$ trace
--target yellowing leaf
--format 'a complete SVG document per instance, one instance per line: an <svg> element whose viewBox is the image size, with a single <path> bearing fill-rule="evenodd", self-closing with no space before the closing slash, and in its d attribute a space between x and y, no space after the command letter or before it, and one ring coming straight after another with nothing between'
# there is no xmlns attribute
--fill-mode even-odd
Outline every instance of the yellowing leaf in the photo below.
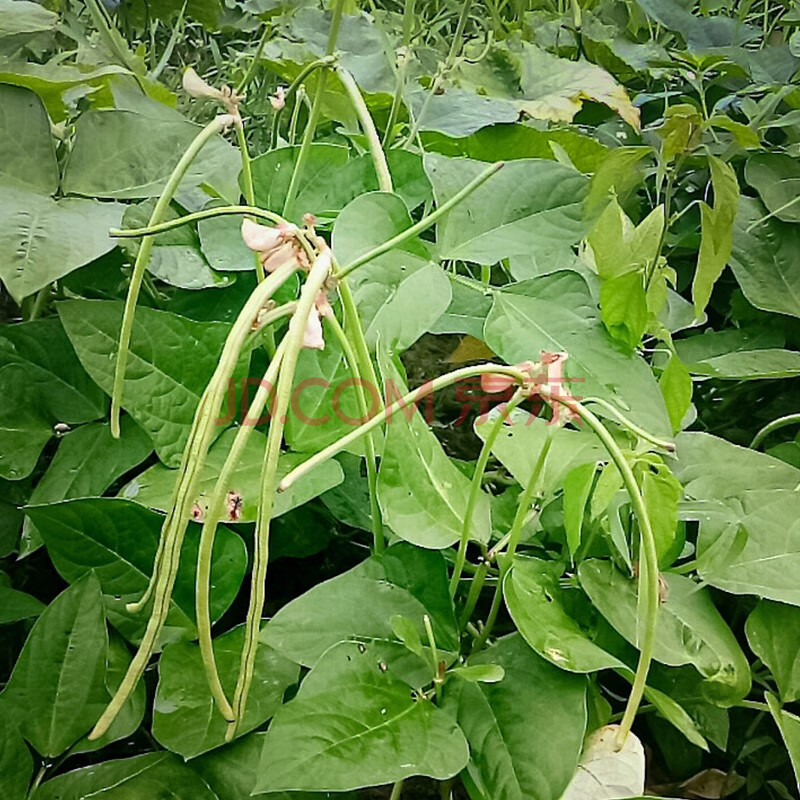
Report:
<svg viewBox="0 0 800 800"><path fill-rule="evenodd" d="M453 364L461 364L466 362L483 360L496 358L496 354L481 340L469 335L465 335L460 341L456 348L447 358L447 362Z"/></svg>
<svg viewBox="0 0 800 800"><path fill-rule="evenodd" d="M612 75L600 67L587 61L572 61L558 57L527 43L523 43L521 86L525 99L517 103L523 110L535 118L569 122L581 108L583 100L590 100L605 104L617 113L637 131L640 126L640 111L633 106L625 88L616 81Z"/></svg>

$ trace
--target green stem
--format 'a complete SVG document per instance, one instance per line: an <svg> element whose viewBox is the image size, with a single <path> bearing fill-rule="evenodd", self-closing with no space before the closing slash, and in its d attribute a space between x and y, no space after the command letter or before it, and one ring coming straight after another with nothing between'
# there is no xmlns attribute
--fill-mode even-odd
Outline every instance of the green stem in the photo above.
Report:
<svg viewBox="0 0 800 800"><path fill-rule="evenodd" d="M257 286L237 318L226 340L219 363L199 404L182 460L170 510L164 522L153 574L146 596L152 591L154 596L153 609L140 645L118 689L89 736L89 740L95 740L104 734L138 683L154 650L167 615L178 567L180 551L196 494L199 477L213 433L214 420L223 398L243 344L259 311L272 294L295 271L295 263L293 259L280 267L266 280Z"/></svg>
<svg viewBox="0 0 800 800"><path fill-rule="evenodd" d="M641 638L639 645L640 655L630 695L617 736L616 743L618 750L622 747L631 728L643 696L655 644L657 619L660 600L658 559L657 547L648 512L631 467L615 440L599 419L580 403L563 396L548 398L543 387L539 387L540 394L549 402L563 403L583 420L600 439L622 477L640 532L640 551L644 558L640 568L639 591L644 600L638 627Z"/></svg>
<svg viewBox="0 0 800 800"><path fill-rule="evenodd" d="M423 614L423 622L428 640L431 653L431 658L433 663L434 687L437 701L441 700L441 689L442 679L439 673L439 656L430 618L428 614Z"/></svg>
<svg viewBox="0 0 800 800"><path fill-rule="evenodd" d="M405 146L412 142L416 137L428 106L431 100L436 94L446 74L453 66L457 57L461 51L464 33L469 16L473 0L464 0L457 25L446 60L438 71L430 90L405 142Z"/></svg>
<svg viewBox="0 0 800 800"><path fill-rule="evenodd" d="M291 217L299 186L315 133L321 112L322 101L327 83L328 70L321 73L317 82L313 104L306 127L300 149L287 192L283 210L284 216ZM326 51L326 56L332 56L335 50L344 6L344 0L335 0L328 40Z"/></svg>
<svg viewBox="0 0 800 800"><path fill-rule="evenodd" d="M264 30L260 38L251 62L242 80L237 87L235 91L237 95L242 95L252 79L258 66L259 61L262 53L272 29L269 24L265 24Z"/></svg>
<svg viewBox="0 0 800 800"><path fill-rule="evenodd" d="M755 436L750 445L750 449L757 449L770 434L779 429L792 424L800 424L800 413L795 413L778 418L764 426Z"/></svg>
<svg viewBox="0 0 800 800"><path fill-rule="evenodd" d="M349 97L359 119L362 130L367 140L378 180L380 191L392 193L393 189L392 181L388 165L374 121L359 89L352 75L343 66L337 67L337 73Z"/></svg>
<svg viewBox="0 0 800 800"><path fill-rule="evenodd" d="M241 169L243 192L247 205L251 207L255 206L255 195L251 164L248 147L243 125L237 123L236 128L241 158ZM265 276L264 268L257 253L253 253L252 257L254 262L258 282L264 281Z"/></svg>
<svg viewBox="0 0 800 800"><path fill-rule="evenodd" d="M484 364L475 366L461 368L445 374L404 395L385 409L383 414L379 414L308 459L285 476L278 486L278 492L285 491L300 477L318 465L328 460L383 423L391 424L392 416L412 403L416 403L430 394L453 384L460 380L487 374L495 374L509 377L522 386L527 380L525 375L512 367L495 364Z"/></svg>
<svg viewBox="0 0 800 800"><path fill-rule="evenodd" d="M339 271L336 276L340 280L359 267L396 247L403 242L427 229L445 214L464 200L505 165L501 160L489 166L479 175L447 201L416 223L389 240L360 256Z"/></svg>
<svg viewBox="0 0 800 800"><path fill-rule="evenodd" d="M225 500L230 489L230 479L233 469L240 463L242 452L256 423L250 421L259 419L269 397L282 361L286 338L278 348L248 409L247 415L238 429L232 445L218 476L204 519L199 546L196 579L196 615L199 643L206 674L212 694L222 715L230 722L235 721L234 712L227 698L218 673L212 639L210 605L211 570L214 541L217 528L222 518Z"/></svg>
<svg viewBox="0 0 800 800"><path fill-rule="evenodd" d="M482 493L482 484L483 476L495 442L506 421L515 408L526 398L523 389L518 389L507 405L497 416L490 428L485 439L478 458L472 479L462 525L461 535L450 582L450 595L453 599L457 592L461 578L469 542L471 538L473 517L478 500Z"/></svg>
<svg viewBox="0 0 800 800"><path fill-rule="evenodd" d="M201 210L161 223L151 224L140 228L118 229L110 228L109 235L114 238L128 238L149 237L172 230L181 226L206 219L222 216L241 215L264 220L277 225L288 223L283 217L272 212L250 205L230 205Z"/></svg>
<svg viewBox="0 0 800 800"><path fill-rule="evenodd" d="M124 309L113 382L110 425L112 436L117 439L120 435L120 415L127 360L137 300L145 270L149 262L154 242L152 238L146 238L141 244L134 265ZM174 169L161 193L150 217L149 226L156 225L165 214L173 197L188 169L204 145L214 136L220 133L234 121L230 115L220 115L210 122L195 138L183 155Z"/></svg>
<svg viewBox="0 0 800 800"><path fill-rule="evenodd" d="M477 570L471 581L470 590L459 621L459 626L462 631L465 628L471 617L477 604L488 574L489 569L489 565L488 561L483 561L478 565Z"/></svg>
<svg viewBox="0 0 800 800"><path fill-rule="evenodd" d="M539 486L549 452L552 445L553 437L551 432L545 440L530 478L519 499L517 508L508 539L508 549L500 565L500 573L490 609L486 622L478 638L473 645L473 652L477 652L484 647L492 632L498 616L503 594L503 586L505 578L513 562L514 556L522 534L529 510Z"/></svg>
<svg viewBox="0 0 800 800"><path fill-rule="evenodd" d="M316 299L331 271L331 258L327 249L315 261L302 288L296 311L291 319L286 337L287 341L277 383L275 404L267 438L265 460L261 478L260 502L255 532L254 560L252 573L250 602L247 615L245 639L233 702L235 721L228 726L225 739L230 742L235 735L238 721L243 719L253 675L265 597L265 584L267 571L270 525L274 504L278 460L297 361L302 344L305 328Z"/></svg>
<svg viewBox="0 0 800 800"><path fill-rule="evenodd" d="M377 459L373 436L369 433L365 438L365 457L366 461L371 521L375 554L383 553L385 542L380 509L377 496ZM356 393L360 417L366 421L369 413L366 398L366 391L362 385L363 377L356 354L343 329L335 317L330 317L326 321L333 331L341 346L350 371L357 382L357 389Z"/></svg>
<svg viewBox="0 0 800 800"><path fill-rule="evenodd" d="M403 779L395 783L392 788L391 794L389 800L400 800L402 793L404 783Z"/></svg>
<svg viewBox="0 0 800 800"><path fill-rule="evenodd" d="M675 451L675 443L657 437L635 424L621 413L615 406L601 398L589 397L582 400L583 405L590 403L598 405L612 415L616 421L635 435L661 449L671 452Z"/></svg>
<svg viewBox="0 0 800 800"><path fill-rule="evenodd" d="M413 31L415 0L405 0L403 14L403 50L400 56L400 62L397 69L395 91L391 108L382 143L385 148L390 144L393 136L393 129L396 124L405 89L408 64L410 54L409 50Z"/></svg>
<svg viewBox="0 0 800 800"><path fill-rule="evenodd" d="M332 55L312 62L303 69L289 86L284 93L284 99L286 105L290 100L302 85L306 78L317 69L330 66L336 60ZM280 109L275 112L273 119L270 149L274 149L277 145L279 135L280 121L283 109Z"/></svg>

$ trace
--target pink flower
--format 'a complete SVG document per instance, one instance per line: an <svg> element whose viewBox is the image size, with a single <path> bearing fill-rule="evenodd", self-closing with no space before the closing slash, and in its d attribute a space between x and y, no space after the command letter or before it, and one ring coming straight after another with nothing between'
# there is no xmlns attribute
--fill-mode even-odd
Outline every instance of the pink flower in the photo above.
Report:
<svg viewBox="0 0 800 800"><path fill-rule="evenodd" d="M324 344L323 332L319 310L314 306L310 312L306 324L303 340L303 348L324 350Z"/></svg>
<svg viewBox="0 0 800 800"><path fill-rule="evenodd" d="M258 254L265 271L272 272L279 266L292 258L295 254L293 243L294 238L298 230L294 224L283 224L273 227L264 226L245 218L242 222L242 238L247 247Z"/></svg>
<svg viewBox="0 0 800 800"><path fill-rule="evenodd" d="M285 106L285 95L286 91L283 86L278 86L275 94L269 97L270 103L273 109L276 111L282 110Z"/></svg>
<svg viewBox="0 0 800 800"><path fill-rule="evenodd" d="M515 383L512 377L494 373L489 373L481 375L481 387L485 392L492 393L498 393L503 392ZM535 365L529 360L513 366L514 368L526 374L531 375Z"/></svg>

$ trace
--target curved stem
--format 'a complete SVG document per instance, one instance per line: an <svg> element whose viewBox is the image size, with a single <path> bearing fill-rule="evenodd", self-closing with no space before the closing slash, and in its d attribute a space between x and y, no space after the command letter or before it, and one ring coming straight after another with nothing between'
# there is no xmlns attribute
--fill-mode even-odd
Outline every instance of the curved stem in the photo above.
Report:
<svg viewBox="0 0 800 800"><path fill-rule="evenodd" d="M301 71L284 93L284 101L287 104L310 74L317 69L330 66L336 59L332 56L327 56L312 62L305 67ZM274 149L277 145L280 121L283 107L275 112L272 128L270 149Z"/></svg>
<svg viewBox="0 0 800 800"><path fill-rule="evenodd" d="M397 68L395 91L382 143L385 148L392 140L394 127L396 123L405 90L407 68L408 70L409 52L413 29L415 0L405 0L403 14L403 49L398 57L400 62Z"/></svg>
<svg viewBox="0 0 800 800"><path fill-rule="evenodd" d="M287 341L278 377L275 404L267 438L265 460L261 478L260 502L256 527L250 602L247 616L245 638L233 703L235 721L228 725L225 741L230 741L235 737L238 721L243 718L252 681L265 597L265 585L268 562L270 524L274 505L278 460L298 356L301 348L307 320L319 292L329 276L331 267L330 255L326 250L315 260L302 288L296 311L291 319L286 337Z"/></svg>
<svg viewBox="0 0 800 800"><path fill-rule="evenodd" d="M749 446L753 449L757 449L770 434L779 429L792 424L800 424L800 413L795 413L778 418L764 426L755 436Z"/></svg>
<svg viewBox="0 0 800 800"><path fill-rule="evenodd" d="M602 398L590 397L582 400L583 405L590 403L594 403L610 413L619 424L626 428L632 433L642 439L649 442L657 447L670 452L675 452L675 443L662 439L648 432L634 423L626 417L612 404Z"/></svg>
<svg viewBox="0 0 800 800"><path fill-rule="evenodd" d="M251 62L245 74L234 92L240 96L246 89L256 71L262 53L272 29L269 24L265 24L265 28L260 38Z"/></svg>
<svg viewBox="0 0 800 800"><path fill-rule="evenodd" d="M272 212L250 205L231 205L211 208L195 212L170 220L160 223L152 223L145 227L124 229L110 229L109 236L116 238L128 238L149 237L172 230L183 225L214 217L236 215L242 215L264 220L279 225L288 223L283 217Z"/></svg>
<svg viewBox="0 0 800 800"><path fill-rule="evenodd" d="M396 247L407 239L412 237L425 230L432 225L440 218L461 202L504 166L504 162L500 161L489 166L482 173L434 211L394 237L359 257L339 271L336 276L340 280L359 267Z"/></svg>
<svg viewBox="0 0 800 800"><path fill-rule="evenodd" d="M374 552L380 554L384 549L384 535L381 514L377 496L377 459L373 436L368 433L364 443L372 530L373 534ZM362 384L363 379L356 354L343 329L335 317L331 317L326 320L339 341L351 372L358 383L356 393L360 417L366 421L369 415L364 388Z"/></svg>
<svg viewBox="0 0 800 800"><path fill-rule="evenodd" d="M255 196L251 164L246 137L244 131L242 124L237 124L236 127L241 159L241 170L243 194L248 206L255 206ZM257 278L259 282L263 281L265 277L264 269L258 254L254 252L252 256L254 262Z"/></svg>
<svg viewBox="0 0 800 800"><path fill-rule="evenodd" d="M472 479L462 525L461 535L450 582L450 597L454 598L458 589L466 557L467 548L471 537L472 525L472 520L477 503L482 491L482 480L494 444L507 419L513 411L525 398L525 392L520 388L497 416L490 428L484 441L478 458Z"/></svg>
<svg viewBox="0 0 800 800"><path fill-rule="evenodd" d="M385 154L381 145L379 136L370 112L356 83L350 72L340 65L337 69L337 73L349 97L359 119L362 130L367 139L371 155L377 176L380 190L384 192L393 192L392 180Z"/></svg>
<svg viewBox="0 0 800 800"><path fill-rule="evenodd" d="M120 425L119 421L128 354L137 300L144 274L149 261L154 241L148 237L141 244L135 260L124 308L114 375L110 419L111 434L115 439L120 437ZM220 115L210 122L194 139L176 165L157 201L149 220L149 228L157 224L165 214L171 201L188 169L204 145L212 138L234 122L232 115Z"/></svg>
<svg viewBox="0 0 800 800"><path fill-rule="evenodd" d="M384 423L390 423L393 415L413 403L417 403L429 394L451 385L460 380L487 374L496 374L510 377L520 385L526 383L526 376L516 369L496 364L485 364L472 367L464 367L441 376L404 395L385 409L383 414L379 414L330 445L301 464L285 476L278 486L278 492L285 491L300 477L343 450L362 436Z"/></svg>
<svg viewBox="0 0 800 800"><path fill-rule="evenodd" d="M517 508L508 539L508 549L500 565L500 573L490 609L486 622L480 634L473 647L475 653L484 647L495 625L502 600L504 579L513 562L515 552L521 538L525 523L536 492L539 486L546 462L553 440L552 433L545 440L530 478L519 498Z"/></svg>
<svg viewBox="0 0 800 800"><path fill-rule="evenodd" d="M548 402L562 403L585 422L600 439L622 477L640 532L640 551L644 558L640 566L639 591L644 600L642 615L639 619L640 655L630 695L616 739L616 748L621 749L631 728L643 696L655 643L657 618L660 601L658 560L657 547L648 512L631 467L615 440L599 419L580 403L564 396L548 397L545 387L541 386L538 391Z"/></svg>
<svg viewBox="0 0 800 800"><path fill-rule="evenodd" d="M295 263L293 259L280 267L254 290L238 317L227 337L219 363L196 412L189 440L186 445L173 496L173 503L162 528L161 539L151 582L154 599L152 612L140 645L118 689L88 737L91 741L105 733L138 683L155 648L157 640L167 616L178 567L180 551L196 493L199 477L213 433L213 424L242 346L257 314L271 295L295 270Z"/></svg>
<svg viewBox="0 0 800 800"><path fill-rule="evenodd" d="M273 387L285 350L287 340L285 338L279 346L248 409L247 416L239 428L215 484L204 519L198 552L196 579L196 614L199 643L206 674L212 694L222 715L230 722L234 722L235 716L221 683L216 663L211 630L210 601L211 569L214 542L217 528L222 518L225 500L230 487L231 474L240 461L244 447L255 425L253 421L259 419Z"/></svg>
<svg viewBox="0 0 800 800"><path fill-rule="evenodd" d="M299 186L312 143L321 112L322 100L327 82L328 70L322 72L318 79L311 111L306 126L303 139L287 192L284 204L283 213L286 217L291 217ZM344 0L335 0L325 56L332 56L335 50L337 40L343 12Z"/></svg>

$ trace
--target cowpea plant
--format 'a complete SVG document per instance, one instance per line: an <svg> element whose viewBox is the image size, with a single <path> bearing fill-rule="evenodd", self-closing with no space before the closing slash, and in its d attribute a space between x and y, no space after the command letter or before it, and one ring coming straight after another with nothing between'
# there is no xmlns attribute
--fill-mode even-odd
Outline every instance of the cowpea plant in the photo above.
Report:
<svg viewBox="0 0 800 800"><path fill-rule="evenodd" d="M791 46L773 41L792 16L694 16L683 6L485 4L386 4L358 14L338 0L330 8L228 9L227 25L245 33L212 35L208 10L172 10L126 2L116 14L92 1L53 11L18 2L0 39L11 60L0 67L5 218L0 225L0 279L26 319L0 327L0 468L10 522L2 528L0 588L4 673L0 704L0 786L12 800L106 796L199 798L302 797L430 796L509 800L660 796L792 796L800 748L796 573L797 443L782 441L799 415L786 412L783 380L797 374L792 286L794 101ZM760 402L752 432L734 409L741 398ZM176 99L158 78L166 71L191 119L168 107ZM433 340L450 343L444 358L424 355ZM142 24L152 49L127 45ZM60 54L47 64L25 63L47 50ZM27 152L11 134L25 126ZM76 36L90 44L64 56Z"/></svg>

